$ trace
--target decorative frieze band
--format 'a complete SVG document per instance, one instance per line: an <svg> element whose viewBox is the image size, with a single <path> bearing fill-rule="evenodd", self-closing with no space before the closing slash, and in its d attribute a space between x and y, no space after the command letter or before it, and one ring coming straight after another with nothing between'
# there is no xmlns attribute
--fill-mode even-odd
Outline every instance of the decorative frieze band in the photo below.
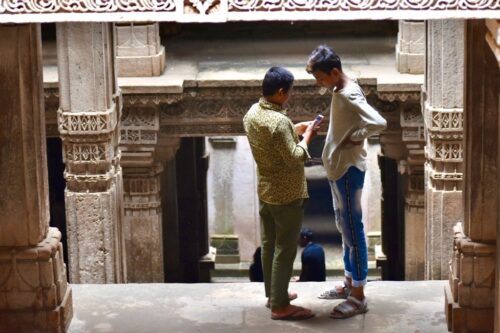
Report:
<svg viewBox="0 0 500 333"><path fill-rule="evenodd" d="M58 112L58 124L60 135L96 135L112 133L115 129L117 124L117 119L116 104L113 103L109 109L103 112L99 111L75 112L70 112L59 109Z"/></svg>
<svg viewBox="0 0 500 333"><path fill-rule="evenodd" d="M116 177L116 167L112 166L110 170L105 173L101 174L79 174L71 173L67 171L64 172L64 176L67 185L67 189L73 192L103 192L108 190L111 186Z"/></svg>
<svg viewBox="0 0 500 333"><path fill-rule="evenodd" d="M434 161L445 162L463 162L463 146L461 143L445 142L437 142L433 145L431 145L426 148L428 153L428 157Z"/></svg>
<svg viewBox="0 0 500 333"><path fill-rule="evenodd" d="M157 133L159 129L159 122L158 109L150 107L144 108L127 107L123 111L121 126L121 140L120 144L125 145L155 145L157 142Z"/></svg>
<svg viewBox="0 0 500 333"><path fill-rule="evenodd" d="M458 108L450 109L436 108L432 107L426 103L426 115L425 119L427 128L431 137L441 138L447 137L450 139L454 139L461 140L463 136L463 108Z"/></svg>
<svg viewBox="0 0 500 333"><path fill-rule="evenodd" d="M294 0L273 1L259 0L192 0L186 1L180 0L47 0L0 0L0 14L11 14L4 16L0 22L32 22L35 18L28 14L62 14L66 16L52 16L46 21L71 21L72 15L85 14L109 14L105 16L88 15L85 20L92 21L114 20L119 21L205 21L214 20L221 21L242 20L260 21L270 17L283 20L294 19L311 20L311 12L315 13L313 19L324 19L375 18L373 17L404 19L413 17L407 12L426 11L436 17L446 18L471 17L470 11L474 11L474 18L486 18L495 16L490 11L500 9L500 0L449 0L445 1L439 0L418 1L410 0L366 0L362 1L344 0L327 1L323 0L312 0L308 1ZM378 16L369 13L374 11ZM339 13L333 17L331 13ZM12 14L18 16L14 18Z"/></svg>
<svg viewBox="0 0 500 333"><path fill-rule="evenodd" d="M133 148L148 145L153 146L159 142L159 132L170 137L218 135L240 135L244 133L242 118L252 104L258 101L262 90L258 83L244 87L222 81L219 86L201 86L187 81L181 92L164 92L140 94L123 91L123 108L120 126L120 145L125 157L135 151L142 154L147 153ZM401 138L400 113L405 112L401 119L405 125L411 125L405 129L404 137L406 141L421 141L424 133L419 117L420 87L415 87L416 91L406 88L402 91L390 91L378 92L376 81L359 80L367 97L368 102L387 118L394 118ZM295 121L302 121L312 119L320 112L328 117L331 98L328 94L322 96L318 94L318 89L312 80L305 82L298 80L294 88L294 97L289 106L288 115ZM66 129L69 124L75 126L71 141L87 141L84 133L95 133L82 130L95 128L96 124L102 127L105 122L97 119L105 114L86 113L81 117L68 112L63 114L70 119L58 120ZM57 90L51 87L46 89L47 123L50 130L55 117L54 102L57 97ZM112 121L107 123L114 125L114 117ZM395 129L390 126L389 131Z"/></svg>
<svg viewBox="0 0 500 333"><path fill-rule="evenodd" d="M65 158L66 161L71 161L71 163L89 162L93 163L105 161L110 161L113 157L107 148L108 144L89 144L73 143L69 143L64 145Z"/></svg>

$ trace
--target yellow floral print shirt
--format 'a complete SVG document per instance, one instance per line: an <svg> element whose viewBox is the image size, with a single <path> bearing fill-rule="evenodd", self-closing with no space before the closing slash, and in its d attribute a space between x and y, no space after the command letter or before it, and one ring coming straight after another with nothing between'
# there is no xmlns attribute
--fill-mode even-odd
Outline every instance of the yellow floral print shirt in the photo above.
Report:
<svg viewBox="0 0 500 333"><path fill-rule="evenodd" d="M258 196L261 201L271 204L286 204L301 198L308 198L307 184L304 172L304 162L309 156L307 144L300 142L292 122L286 115L286 110L281 106L268 102L262 97L259 102L253 105L244 117L243 121L245 130L251 147L252 153L257 165L258 179Z"/></svg>

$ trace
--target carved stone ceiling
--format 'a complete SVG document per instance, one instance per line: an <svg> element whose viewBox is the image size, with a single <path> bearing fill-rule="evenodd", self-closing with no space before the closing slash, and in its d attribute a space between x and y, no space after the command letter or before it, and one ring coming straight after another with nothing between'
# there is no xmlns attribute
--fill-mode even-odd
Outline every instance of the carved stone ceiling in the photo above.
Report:
<svg viewBox="0 0 500 333"><path fill-rule="evenodd" d="M499 18L500 0L0 0L0 23L53 22L84 21L139 21L206 22L281 20L342 20L365 19L434 19L457 18Z"/></svg>

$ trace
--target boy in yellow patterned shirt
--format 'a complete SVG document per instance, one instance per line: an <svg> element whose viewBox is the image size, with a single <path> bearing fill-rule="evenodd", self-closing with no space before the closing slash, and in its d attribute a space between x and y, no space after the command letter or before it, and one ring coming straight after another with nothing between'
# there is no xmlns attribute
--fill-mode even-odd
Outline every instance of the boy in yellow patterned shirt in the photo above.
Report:
<svg viewBox="0 0 500 333"><path fill-rule="evenodd" d="M282 67L272 67L267 72L262 84L263 96L258 102L252 106L243 119L245 129L257 167L258 177L258 193L260 204L259 212L261 221L262 260L266 298L271 309L271 318L279 320L299 320L313 317L311 310L289 304L291 300L298 296L288 292L288 285L292 274L293 264L296 254L296 246L302 222L304 202L308 197L307 186L304 171L304 161L309 158L308 145L316 133L313 122L304 122L294 125L286 115L285 106L290 96L294 79L292 73ZM299 142L299 134L304 138Z"/></svg>

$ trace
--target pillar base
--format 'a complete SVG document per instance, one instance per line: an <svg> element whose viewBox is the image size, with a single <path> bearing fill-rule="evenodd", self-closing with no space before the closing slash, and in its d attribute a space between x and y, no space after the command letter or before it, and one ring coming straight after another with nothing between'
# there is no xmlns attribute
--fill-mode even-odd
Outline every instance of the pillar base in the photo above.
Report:
<svg viewBox="0 0 500 333"><path fill-rule="evenodd" d="M61 233L55 228L50 228L46 238L36 246L27 248L6 247L0 248L0 308L0 333L15 332L66 332L73 317L71 288L67 284L66 275L62 252Z"/></svg>
<svg viewBox="0 0 500 333"><path fill-rule="evenodd" d="M453 333L476 332L493 332L494 328L493 326L494 320L494 308L478 308L462 307L456 302L454 302L450 286L447 284L445 287L445 312L449 331Z"/></svg>

